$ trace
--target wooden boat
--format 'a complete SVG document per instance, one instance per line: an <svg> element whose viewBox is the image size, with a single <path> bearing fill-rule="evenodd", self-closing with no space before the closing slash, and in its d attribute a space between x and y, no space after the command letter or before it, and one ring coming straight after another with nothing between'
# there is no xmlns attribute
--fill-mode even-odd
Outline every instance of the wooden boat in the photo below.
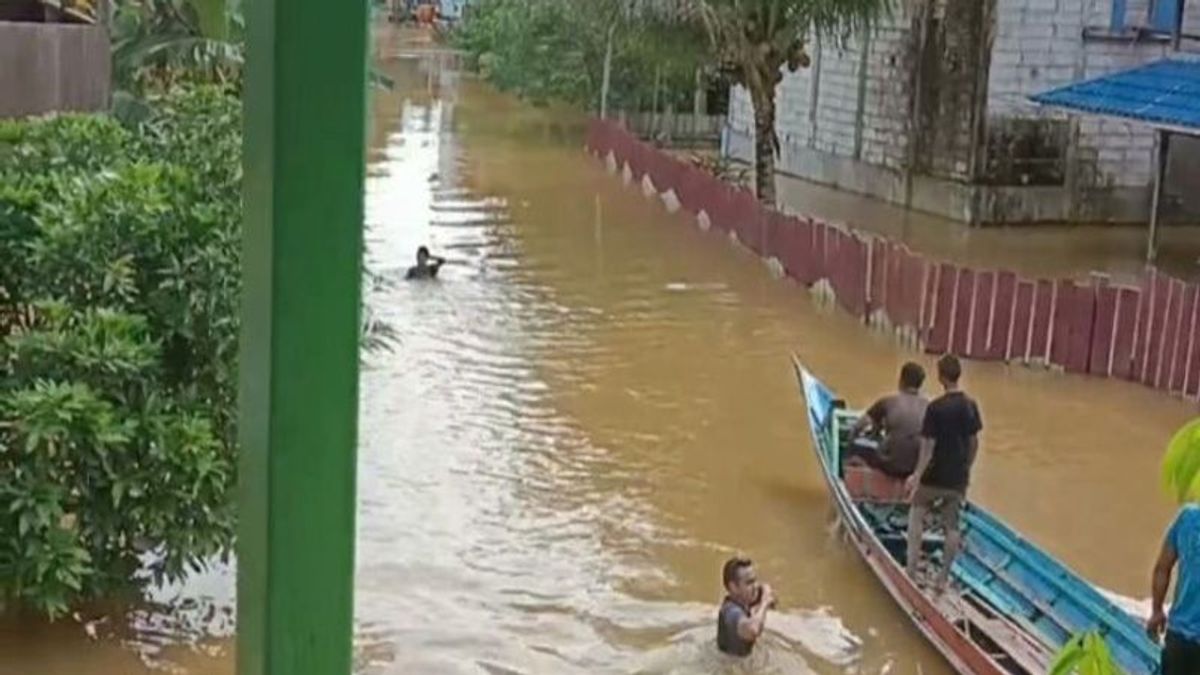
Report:
<svg viewBox="0 0 1200 675"><path fill-rule="evenodd" d="M938 596L916 585L905 572L907 513L902 482L855 462L843 464L842 455L849 429L860 413L850 410L795 358L794 365L805 402L816 454L848 538L885 588L923 634L959 673L978 675L1043 675L1063 645L1076 633L1096 629L1104 637L1118 665L1129 675L1157 674L1160 648L1146 636L1140 622L1114 605L1086 581L976 504L967 504L962 519L965 549L953 565L950 587ZM941 534L927 528L923 548L927 557L940 564Z"/></svg>

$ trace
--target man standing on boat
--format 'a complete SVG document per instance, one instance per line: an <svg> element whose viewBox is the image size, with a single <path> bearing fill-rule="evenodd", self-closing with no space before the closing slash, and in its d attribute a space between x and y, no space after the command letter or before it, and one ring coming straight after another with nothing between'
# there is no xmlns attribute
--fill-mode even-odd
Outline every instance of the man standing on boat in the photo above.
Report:
<svg viewBox="0 0 1200 675"><path fill-rule="evenodd" d="M1194 675L1200 672L1200 505L1188 504L1182 508L1167 533L1154 569L1152 589L1152 614L1147 625L1148 634L1156 641L1165 634L1162 656L1162 675ZM1178 570L1174 599L1168 619L1164 611L1164 604L1173 572L1178 563Z"/></svg>
<svg viewBox="0 0 1200 675"><path fill-rule="evenodd" d="M920 447L920 437L928 400L919 393L925 378L925 371L918 363L906 362L900 370L898 392L879 398L856 422L849 433L853 440L847 457L858 457L868 465L895 478L907 479L916 468ZM869 431L873 437L883 433L882 442L863 435Z"/></svg>
<svg viewBox="0 0 1200 675"><path fill-rule="evenodd" d="M776 600L771 586L759 582L752 561L747 557L735 556L726 561L722 570L722 581L727 594L719 610L717 637L718 648L726 654L742 657L750 655L756 642L763 632L768 611L774 608Z"/></svg>
<svg viewBox="0 0 1200 675"><path fill-rule="evenodd" d="M910 577L916 582L918 576L925 514L932 509L939 514L946 531L942 566L934 586L940 590L945 589L953 563L961 547L960 515L978 447L978 434L982 428L981 416L975 401L959 388L961 364L957 357L947 354L937 362L938 379L946 392L928 405L922 425L920 450L916 468L906 484L911 501L907 547L907 566Z"/></svg>

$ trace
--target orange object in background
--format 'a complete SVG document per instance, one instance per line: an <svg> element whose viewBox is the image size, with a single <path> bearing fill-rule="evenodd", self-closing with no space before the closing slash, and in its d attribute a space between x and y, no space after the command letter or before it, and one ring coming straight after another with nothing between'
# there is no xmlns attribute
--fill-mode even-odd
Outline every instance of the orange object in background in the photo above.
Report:
<svg viewBox="0 0 1200 675"><path fill-rule="evenodd" d="M431 4L421 4L416 9L416 16L418 24L425 25L429 25L433 23L436 15L436 8Z"/></svg>

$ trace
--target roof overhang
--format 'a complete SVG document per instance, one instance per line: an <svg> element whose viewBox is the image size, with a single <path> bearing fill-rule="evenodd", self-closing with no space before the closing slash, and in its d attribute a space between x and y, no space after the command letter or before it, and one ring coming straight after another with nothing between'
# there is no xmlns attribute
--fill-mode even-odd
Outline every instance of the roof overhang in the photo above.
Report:
<svg viewBox="0 0 1200 675"><path fill-rule="evenodd" d="M1157 61L1135 68L1067 85L1031 96L1030 100L1041 105L1071 112L1140 123L1159 130L1185 135L1200 136L1200 60L1180 56Z"/></svg>

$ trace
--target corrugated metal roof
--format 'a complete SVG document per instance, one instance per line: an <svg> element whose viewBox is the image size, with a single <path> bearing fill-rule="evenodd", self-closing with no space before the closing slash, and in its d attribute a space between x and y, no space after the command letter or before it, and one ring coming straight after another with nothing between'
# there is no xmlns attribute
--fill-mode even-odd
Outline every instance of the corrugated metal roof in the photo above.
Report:
<svg viewBox="0 0 1200 675"><path fill-rule="evenodd" d="M1031 100L1040 104L1086 113L1119 117L1142 122L1152 126L1200 135L1200 61L1180 59L1164 59L1140 67L1069 85L1032 96Z"/></svg>

